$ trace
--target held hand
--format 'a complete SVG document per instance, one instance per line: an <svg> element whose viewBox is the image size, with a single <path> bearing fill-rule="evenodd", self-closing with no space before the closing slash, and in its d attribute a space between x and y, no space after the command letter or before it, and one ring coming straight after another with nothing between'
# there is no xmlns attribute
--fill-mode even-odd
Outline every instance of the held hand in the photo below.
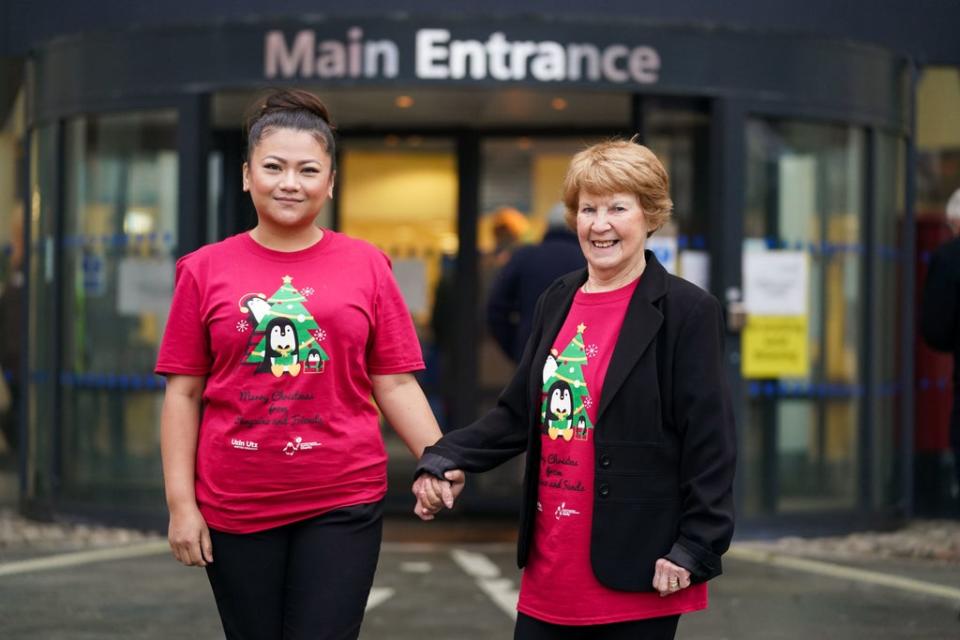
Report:
<svg viewBox="0 0 960 640"><path fill-rule="evenodd" d="M655 574L652 583L653 587L658 591L661 597L668 596L678 592L682 589L689 587L691 583L689 571L675 564L664 558L657 559L655 567Z"/></svg>
<svg viewBox="0 0 960 640"><path fill-rule="evenodd" d="M441 509L437 508L433 508L425 504L418 498L415 505L414 510L415 515L424 521L430 521L434 519L436 514Z"/></svg>
<svg viewBox="0 0 960 640"><path fill-rule="evenodd" d="M197 507L193 506L171 511L168 532L168 539L173 555L178 561L187 566L193 566L204 567L213 562L212 544L208 527L205 522Z"/></svg>
<svg viewBox="0 0 960 640"><path fill-rule="evenodd" d="M445 479L441 480L429 474L422 474L416 480L411 490L417 498L417 503L415 507L415 512L417 516L426 521L430 520L445 506L452 509L456 499L464 488L465 474L459 470L452 470L445 473Z"/></svg>
<svg viewBox="0 0 960 640"><path fill-rule="evenodd" d="M424 521L428 521L433 519L435 514L441 510L442 503L439 493L439 487L434 485L440 481L430 475L425 473L417 477L412 487L412 492L417 499L414 511L416 515Z"/></svg>
<svg viewBox="0 0 960 640"><path fill-rule="evenodd" d="M443 500L441 484L442 481L433 476L428 473L422 473L415 481L412 488L412 492L417 498L418 502L429 509L434 513L438 512L443 506Z"/></svg>

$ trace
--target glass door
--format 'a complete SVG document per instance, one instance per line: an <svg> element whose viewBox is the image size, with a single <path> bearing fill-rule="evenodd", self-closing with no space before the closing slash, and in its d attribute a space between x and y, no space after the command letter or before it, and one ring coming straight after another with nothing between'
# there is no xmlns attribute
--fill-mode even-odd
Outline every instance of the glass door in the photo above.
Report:
<svg viewBox="0 0 960 640"><path fill-rule="evenodd" d="M66 122L64 143L65 185L65 208L62 244L62 310L70 321L63 324L62 352L57 354L62 394L62 496L70 501L135 505L162 504L158 449L162 383L152 373L171 300L177 238L178 192L177 110L167 109L76 117Z"/></svg>
<svg viewBox="0 0 960 640"><path fill-rule="evenodd" d="M445 426L454 391L451 387L454 343L453 316L455 300L454 259L458 250L457 227L457 161L455 140L448 137L386 135L379 137L352 137L343 140L339 158L337 194L337 229L349 235L369 241L387 254L415 324L426 366L418 378L441 425ZM398 436L387 425L383 425L383 434L389 456L388 480L391 491L387 501L395 501L398 509L413 505L408 491L416 462Z"/></svg>
<svg viewBox="0 0 960 640"><path fill-rule="evenodd" d="M863 130L852 126L753 118L746 122L746 186L742 245L744 292L747 320L742 339L741 372L746 382L746 410L742 416L741 473L745 480L744 512L751 515L853 508L858 503L860 412L864 387L862 322L864 318L863 272L865 249L865 136Z"/></svg>

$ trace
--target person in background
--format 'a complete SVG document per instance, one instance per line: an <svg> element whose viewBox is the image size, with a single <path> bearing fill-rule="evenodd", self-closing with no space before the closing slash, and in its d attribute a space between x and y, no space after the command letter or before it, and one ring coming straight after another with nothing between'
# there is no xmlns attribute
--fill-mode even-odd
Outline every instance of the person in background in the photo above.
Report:
<svg viewBox="0 0 960 640"><path fill-rule="evenodd" d="M953 372L954 390L950 422L950 442L954 460L955 482L960 490L960 369L960 291L960 188L949 198L946 210L946 222L951 231L953 238L937 249L932 255L923 291L920 322L922 336L932 349L953 354L954 368Z"/></svg>
<svg viewBox="0 0 960 640"><path fill-rule="evenodd" d="M576 236L565 222L565 205L558 203L548 212L546 232L539 244L519 247L496 277L487 304L487 323L491 334L506 355L516 364L520 361L524 347L529 337L536 301L552 282L562 275L585 267L585 261Z"/></svg>
<svg viewBox="0 0 960 640"><path fill-rule="evenodd" d="M257 104L247 124L247 156L243 168L243 187L251 196L259 220L253 229L195 251L178 261L174 296L155 371L168 377L161 421L161 447L171 550L182 564L206 568L227 638L260 640L341 639L357 638L377 562L382 532L382 499L386 491L386 451L380 430L377 406L416 457L441 434L413 372L424 368L417 335L386 255L371 245L314 224L335 185L335 140L326 107L315 95L299 90L273 91ZM444 483L448 505L461 486Z"/></svg>
<svg viewBox="0 0 960 640"><path fill-rule="evenodd" d="M591 146L573 157L562 188L568 223L575 230L588 267L558 279L540 296L526 347L515 374L501 394L495 408L472 424L448 433L421 458L412 490L429 516L443 507L443 477L452 470L486 471L526 451L517 562L523 569L514 639L672 640L681 614L706 608L708 600L706 581L722 574L721 556L728 548L734 528L733 489L736 449L732 403L725 377L723 313L718 301L699 287L667 273L644 244L671 215L668 175L652 151L631 141L617 140Z"/></svg>
<svg viewBox="0 0 960 640"><path fill-rule="evenodd" d="M518 250L528 238L529 224L527 217L516 208L503 206L487 216L495 242L493 250L480 255L476 313L482 318L495 281L516 250ZM477 361L475 389L477 402L487 407L494 400L496 392L513 373L515 365L503 351L481 318L476 355ZM448 423L445 427L446 432L452 425Z"/></svg>
<svg viewBox="0 0 960 640"><path fill-rule="evenodd" d="M506 264L513 252L520 244L529 228L529 222L524 214L512 207L501 206L492 213L492 228L494 239L494 248L488 266L493 269L500 269Z"/></svg>

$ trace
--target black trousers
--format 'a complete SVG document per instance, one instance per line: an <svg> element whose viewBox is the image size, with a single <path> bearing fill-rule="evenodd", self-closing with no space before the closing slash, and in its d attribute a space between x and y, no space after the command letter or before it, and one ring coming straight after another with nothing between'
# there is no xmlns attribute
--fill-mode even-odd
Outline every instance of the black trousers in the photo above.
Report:
<svg viewBox="0 0 960 640"><path fill-rule="evenodd" d="M227 640L352 640L357 638L377 564L382 535L382 504L376 503L344 508L307 520L252 534L232 534L211 530L214 562L206 567Z"/></svg>
<svg viewBox="0 0 960 640"><path fill-rule="evenodd" d="M578 626L556 625L538 620L519 612L515 628L514 640L674 640L680 616L676 615L610 624Z"/></svg>

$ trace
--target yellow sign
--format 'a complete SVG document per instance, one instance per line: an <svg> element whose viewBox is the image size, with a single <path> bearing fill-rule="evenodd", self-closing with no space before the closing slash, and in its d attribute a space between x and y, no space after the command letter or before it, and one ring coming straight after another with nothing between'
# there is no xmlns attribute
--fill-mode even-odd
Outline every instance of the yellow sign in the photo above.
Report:
<svg viewBox="0 0 960 640"><path fill-rule="evenodd" d="M808 319L804 316L749 316L742 335L741 351L742 355L742 374L744 378L761 378L806 377L809 373L808 340Z"/></svg>

